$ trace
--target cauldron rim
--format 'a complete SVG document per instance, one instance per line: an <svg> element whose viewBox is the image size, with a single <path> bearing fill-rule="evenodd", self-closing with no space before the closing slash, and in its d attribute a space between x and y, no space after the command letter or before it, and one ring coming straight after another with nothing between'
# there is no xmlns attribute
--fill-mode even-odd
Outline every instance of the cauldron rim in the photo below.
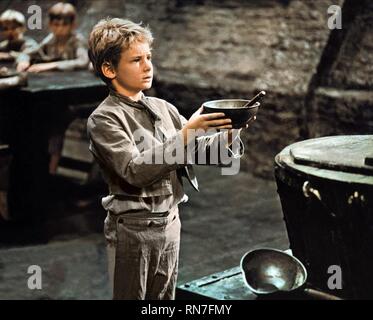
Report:
<svg viewBox="0 0 373 320"><path fill-rule="evenodd" d="M329 168L319 168L305 164L301 164L295 163L290 153L292 149L310 142L322 141L326 141L330 139L339 139L352 138L357 139L364 138L373 139L373 135L367 134L369 135L341 135L318 137L295 142L284 147L275 157L275 176L281 180L286 179L282 172L285 172L299 174L308 178L305 180L315 179L325 181L329 181L338 182L368 186L373 186L373 176L371 176L361 173L333 170Z"/></svg>

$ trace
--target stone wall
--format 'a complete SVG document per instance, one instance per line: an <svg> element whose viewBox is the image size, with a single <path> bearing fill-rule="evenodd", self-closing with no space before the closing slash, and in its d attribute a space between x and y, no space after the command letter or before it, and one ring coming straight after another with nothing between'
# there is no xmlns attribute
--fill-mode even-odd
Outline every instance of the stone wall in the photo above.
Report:
<svg viewBox="0 0 373 320"><path fill-rule="evenodd" d="M373 63L373 2L366 0L353 1L346 0L343 9L343 25L342 30L333 30L328 43L320 60L318 71L311 83L305 108L306 114L308 136L313 137L348 134L373 134L373 83L372 79Z"/></svg>
<svg viewBox="0 0 373 320"><path fill-rule="evenodd" d="M351 14L343 20L346 27L344 38L339 49L335 54L335 59L332 65L330 72L321 72L322 76L321 86L330 86L343 89L350 89L371 90L373 86L373 2L365 0L346 1L346 10Z"/></svg>
<svg viewBox="0 0 373 320"><path fill-rule="evenodd" d="M343 90L332 88L320 87L316 90L314 99L312 103L312 108L313 115L310 123L312 136L348 135L357 134L373 134L373 90L369 91L353 90Z"/></svg>

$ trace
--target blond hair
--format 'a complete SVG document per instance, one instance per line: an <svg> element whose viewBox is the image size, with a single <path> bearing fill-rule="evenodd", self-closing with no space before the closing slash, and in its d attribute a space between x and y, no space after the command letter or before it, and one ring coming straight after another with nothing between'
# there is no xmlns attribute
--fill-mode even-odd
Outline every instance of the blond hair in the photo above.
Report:
<svg viewBox="0 0 373 320"><path fill-rule="evenodd" d="M99 21L93 28L89 37L89 49L88 51L89 57L96 72L101 78L105 82L110 85L111 81L110 79L106 78L102 72L102 65L105 63L109 63L112 67L117 68L121 55L122 50L130 47L132 43L139 41L146 42L151 46L153 39L152 33L148 27L143 27L141 23L137 24L129 20L117 18L109 18Z"/></svg>
<svg viewBox="0 0 373 320"><path fill-rule="evenodd" d="M25 27L26 22L25 19L24 15L20 12L15 10L9 9L5 11L0 15L0 23L11 22L16 24L20 27Z"/></svg>

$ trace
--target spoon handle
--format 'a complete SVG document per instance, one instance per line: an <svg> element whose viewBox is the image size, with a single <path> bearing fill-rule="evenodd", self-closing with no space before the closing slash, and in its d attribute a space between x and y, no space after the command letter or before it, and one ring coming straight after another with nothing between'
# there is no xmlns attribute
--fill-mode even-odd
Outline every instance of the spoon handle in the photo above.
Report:
<svg viewBox="0 0 373 320"><path fill-rule="evenodd" d="M334 295L321 291L309 288L305 288L307 289L304 289L304 293L313 298L319 300L342 300L341 298Z"/></svg>
<svg viewBox="0 0 373 320"><path fill-rule="evenodd" d="M244 105L244 107L248 107L253 105L261 98L266 95L266 92L264 91L260 91L257 95L252 98L248 103Z"/></svg>

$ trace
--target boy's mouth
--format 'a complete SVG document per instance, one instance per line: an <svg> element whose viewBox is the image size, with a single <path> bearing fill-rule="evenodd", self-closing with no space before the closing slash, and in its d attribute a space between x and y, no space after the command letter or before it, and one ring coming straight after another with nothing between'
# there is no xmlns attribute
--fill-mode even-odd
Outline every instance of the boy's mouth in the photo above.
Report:
<svg viewBox="0 0 373 320"><path fill-rule="evenodd" d="M146 76L148 77L144 77L143 80L148 81L150 81L152 78L152 76Z"/></svg>

